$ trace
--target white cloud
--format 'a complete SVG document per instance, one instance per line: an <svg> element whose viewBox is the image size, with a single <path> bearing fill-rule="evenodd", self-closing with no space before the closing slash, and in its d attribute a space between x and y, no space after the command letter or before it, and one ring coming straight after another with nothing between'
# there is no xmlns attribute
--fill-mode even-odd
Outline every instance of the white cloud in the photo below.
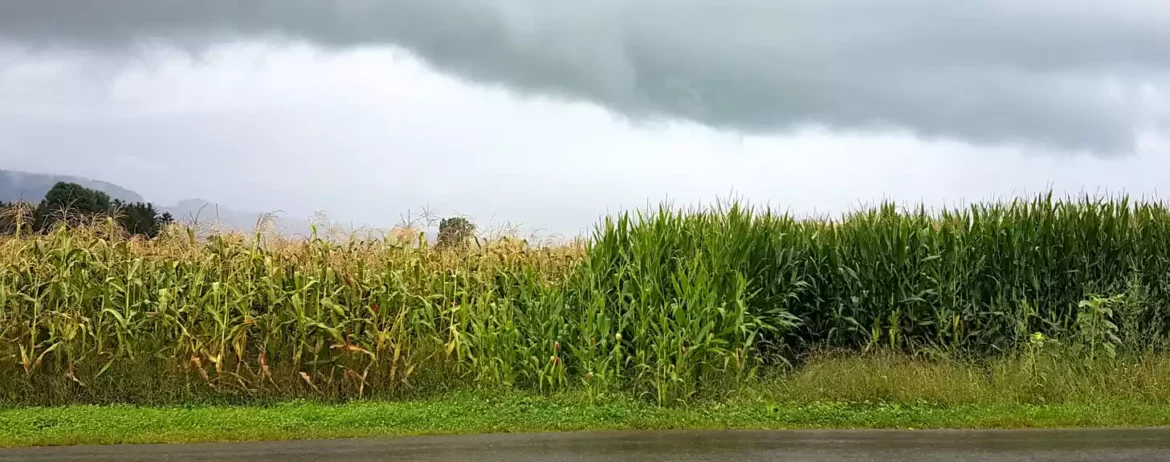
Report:
<svg viewBox="0 0 1170 462"><path fill-rule="evenodd" d="M596 103L634 118L681 118L711 126L755 133L789 132L805 124L820 124L844 131L904 131L922 137L957 140L991 146L1026 145L1102 155L1132 153L1138 133L1168 123L1163 110L1170 100L1141 90L1148 86L1164 90L1170 83L1170 11L1161 0L987 0L960 2L929 0L592 0L332 0L100 0L0 1L0 39L31 47L85 50L121 59L159 45L201 51L235 40L294 40L342 51L365 45L393 45L408 49L444 72L481 83L496 83L526 94L557 95Z"/></svg>

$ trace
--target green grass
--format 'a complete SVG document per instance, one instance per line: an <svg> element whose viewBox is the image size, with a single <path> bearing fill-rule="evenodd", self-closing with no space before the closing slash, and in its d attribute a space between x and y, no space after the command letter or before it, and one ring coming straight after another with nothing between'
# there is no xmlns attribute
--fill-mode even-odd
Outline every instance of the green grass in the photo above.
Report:
<svg viewBox="0 0 1170 462"><path fill-rule="evenodd" d="M424 401L335 404L296 402L263 407L231 406L183 407L84 406L0 410L0 446L240 441L504 432L532 432L639 429L729 429L872 428L920 429L931 428L1024 428L1150 426L1170 425L1170 405L1134 402L1099 405L1072 404L1056 405L1023 405L1019 404L936 406L929 405L822 403L793 404L754 400L699 404L684 408L661 408L639 400L617 398L601 404L589 404L573 393L546 396L511 392L501 395L459 393Z"/></svg>
<svg viewBox="0 0 1170 462"><path fill-rule="evenodd" d="M822 356L797 369L667 406L659 406L653 397L621 391L598 394L584 386L547 394L510 389L467 389L406 400L371 399L341 403L304 400L237 405L211 404L171 406L85 405L50 407L15 407L0 409L0 446L234 441L472 433L652 429L927 428L1020 428L1170 426L1170 359L1164 356L1128 357L1088 365L1063 358L1039 356L1033 361L1005 358L990 362L914 358L896 354L880 353L865 355Z"/></svg>

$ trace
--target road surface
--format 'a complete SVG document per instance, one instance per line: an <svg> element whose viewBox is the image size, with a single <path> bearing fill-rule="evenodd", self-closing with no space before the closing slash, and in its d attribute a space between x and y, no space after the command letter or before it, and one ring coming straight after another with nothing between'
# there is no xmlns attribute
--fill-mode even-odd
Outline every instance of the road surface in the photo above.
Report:
<svg viewBox="0 0 1170 462"><path fill-rule="evenodd" d="M423 461L538 461L559 462L597 460L680 461L818 461L835 462L858 461L1170 461L1170 429L1121 429L1111 430L919 431L699 431L512 434L218 444L95 446L87 447L33 448L0 450L0 461L56 462L77 461L207 461L211 460L265 462L418 460Z"/></svg>

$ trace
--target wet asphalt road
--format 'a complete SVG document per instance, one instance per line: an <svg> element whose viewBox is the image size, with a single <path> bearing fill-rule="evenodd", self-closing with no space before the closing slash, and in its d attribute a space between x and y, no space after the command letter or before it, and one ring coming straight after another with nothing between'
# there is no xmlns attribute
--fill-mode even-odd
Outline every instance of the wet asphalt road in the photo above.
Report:
<svg viewBox="0 0 1170 462"><path fill-rule="evenodd" d="M419 460L424 461L541 461L558 462L592 460L683 461L1030 461L1170 461L1170 429L1118 429L1108 430L922 431L701 431L514 434L218 444L162 445L38 448L0 450L0 461L60 462L73 461L197 461L220 460L262 462Z"/></svg>

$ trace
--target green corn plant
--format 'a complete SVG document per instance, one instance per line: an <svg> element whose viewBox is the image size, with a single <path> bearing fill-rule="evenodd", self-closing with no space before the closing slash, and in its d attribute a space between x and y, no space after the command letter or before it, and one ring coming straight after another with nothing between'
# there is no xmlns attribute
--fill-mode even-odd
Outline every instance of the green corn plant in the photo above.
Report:
<svg viewBox="0 0 1170 462"><path fill-rule="evenodd" d="M212 235L175 226L152 240L127 237L112 220L31 234L18 221L13 233L0 237L0 365L16 373L0 375L0 389L21 403L102 402L185 399L193 396L337 399L402 396L467 386L551 391L580 386L597 400L616 390L634 391L663 406L688 402L698 395L756 378L762 368L782 367L815 349L933 351L977 358L1026 351L1033 332L1081 349L1091 361L1106 359L1121 349L1138 352L1168 344L1170 327L1170 213L1164 203L1113 197L1055 197L1050 195L937 210L883 203L831 218L802 218L734 201L688 209L665 206L606 217L580 246L532 246L519 239L479 239L474 246L430 246L416 229L376 238L336 235L321 225L309 239L288 239L263 233ZM1123 294L1124 299L1095 298L1088 294Z"/></svg>

